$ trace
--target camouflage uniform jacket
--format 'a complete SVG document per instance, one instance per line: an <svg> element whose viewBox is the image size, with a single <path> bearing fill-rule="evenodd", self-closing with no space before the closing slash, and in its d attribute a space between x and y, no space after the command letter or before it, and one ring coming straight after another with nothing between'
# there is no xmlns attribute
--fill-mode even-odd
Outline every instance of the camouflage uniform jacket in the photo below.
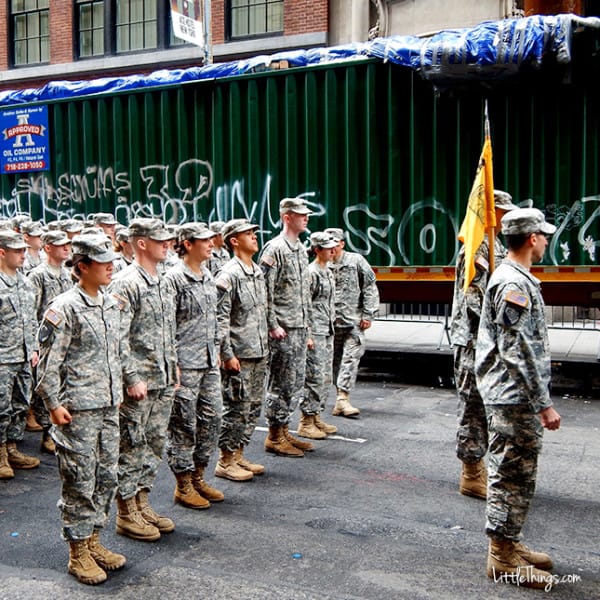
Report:
<svg viewBox="0 0 600 600"><path fill-rule="evenodd" d="M45 252L41 249L36 257L28 252L26 252L25 256L25 260L22 268L22 272L27 275L31 270L44 263Z"/></svg>
<svg viewBox="0 0 600 600"><path fill-rule="evenodd" d="M0 271L0 364L13 364L31 360L33 354L38 348L36 337L37 322L35 316L35 296L33 288L25 276L19 271L12 277Z"/></svg>
<svg viewBox="0 0 600 600"><path fill-rule="evenodd" d="M280 327L286 330L293 328L309 328L312 321L310 294L310 277L308 269L308 259L306 249L299 240L293 243L281 233L266 244L261 254L260 263L264 273L267 289L267 317L268 327L270 331Z"/></svg>
<svg viewBox="0 0 600 600"><path fill-rule="evenodd" d="M55 298L44 314L39 333L41 355L37 370L38 380L36 391L44 401L47 409L52 410L62 405L69 410L87 410L119 405L122 401L121 334L121 317L126 311L126 303L108 294L100 294L101 304L77 285Z"/></svg>
<svg viewBox="0 0 600 600"><path fill-rule="evenodd" d="M37 321L41 323L45 310L53 299L62 293L70 289L73 285L70 272L67 268L60 266L58 274L47 263L43 263L35 268L27 274L28 279L35 290L35 297Z"/></svg>
<svg viewBox="0 0 600 600"><path fill-rule="evenodd" d="M136 261L118 273L109 286L109 292L123 299L126 303L122 325L124 338L123 343L123 384L128 387L144 381L150 389L162 389L176 382L175 326L174 290L161 276L151 277Z"/></svg>
<svg viewBox="0 0 600 600"><path fill-rule="evenodd" d="M451 328L450 332L452 344L456 346L467 346L470 341L476 342L483 300L490 275L489 270L489 242L486 236L476 252L475 259L476 273L466 293L464 291L465 270L464 255L464 246L462 246L457 260L452 312ZM496 236L494 244L495 267L499 265L508 253Z"/></svg>
<svg viewBox="0 0 600 600"><path fill-rule="evenodd" d="M311 333L315 335L322 335L326 336L333 335L334 331L335 305L335 284L333 274L329 268L322 269L316 262L312 262L309 267L311 278L311 288L312 310L313 319L311 326Z"/></svg>
<svg viewBox="0 0 600 600"><path fill-rule="evenodd" d="M335 285L335 327L348 328L358 325L362 319L372 321L379 308L379 293L377 288L375 274L365 258L360 254L344 251L339 261L329 262L329 267L334 275Z"/></svg>
<svg viewBox="0 0 600 600"><path fill-rule="evenodd" d="M202 267L202 277L193 272L182 260L170 269L165 277L175 291L176 319L176 340L177 362L180 368L187 369L204 369L217 366L219 350L216 313L217 293L214 281L210 273L206 267Z"/></svg>
<svg viewBox="0 0 600 600"><path fill-rule="evenodd" d="M211 272L211 273L215 278L222 268L231 258L229 252L224 246L220 248L213 248L212 257L207 262L207 266Z"/></svg>
<svg viewBox="0 0 600 600"><path fill-rule="evenodd" d="M528 403L535 414L552 405L549 393L550 375L550 350L540 283L527 269L507 258L494 272L490 279L483 304L476 349L475 370L479 390L485 405L507 405Z"/></svg>
<svg viewBox="0 0 600 600"><path fill-rule="evenodd" d="M224 362L236 356L239 359L257 359L268 355L268 337L266 299L267 295L263 272L255 263L249 268L235 256L223 266L216 280L218 295L218 315L221 344L221 354Z"/></svg>

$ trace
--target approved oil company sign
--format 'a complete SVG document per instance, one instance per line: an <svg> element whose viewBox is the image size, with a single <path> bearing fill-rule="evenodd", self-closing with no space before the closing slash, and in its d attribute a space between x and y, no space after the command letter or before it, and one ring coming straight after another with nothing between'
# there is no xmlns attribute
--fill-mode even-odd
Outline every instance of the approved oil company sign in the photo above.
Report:
<svg viewBox="0 0 600 600"><path fill-rule="evenodd" d="M0 111L0 164L1 172L5 174L33 171L43 171L49 169L48 111L46 106L8 109Z"/></svg>

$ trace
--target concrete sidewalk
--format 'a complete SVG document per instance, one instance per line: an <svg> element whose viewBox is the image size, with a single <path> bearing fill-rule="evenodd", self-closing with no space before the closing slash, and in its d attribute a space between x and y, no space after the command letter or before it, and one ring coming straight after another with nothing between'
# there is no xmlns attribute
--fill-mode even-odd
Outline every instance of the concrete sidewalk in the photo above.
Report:
<svg viewBox="0 0 600 600"><path fill-rule="evenodd" d="M443 321L390 320L376 320L366 333L367 351L361 365L361 373L365 376L375 373L411 383L417 383L453 387L452 364L453 353ZM595 395L600 398L600 363L598 357L600 342L600 331L593 329L553 328L548 329L552 356L552 383L555 391Z"/></svg>

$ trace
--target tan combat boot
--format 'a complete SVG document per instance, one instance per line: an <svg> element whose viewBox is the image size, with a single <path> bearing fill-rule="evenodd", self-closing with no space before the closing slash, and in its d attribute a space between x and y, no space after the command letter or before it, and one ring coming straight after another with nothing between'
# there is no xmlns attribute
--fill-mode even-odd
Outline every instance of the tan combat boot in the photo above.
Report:
<svg viewBox="0 0 600 600"><path fill-rule="evenodd" d="M88 547L88 539L84 540L73 541L69 542L70 549L69 553L68 572L74 576L81 582L85 584L92 585L103 583L107 578L107 574L96 562L92 556Z"/></svg>
<svg viewBox="0 0 600 600"><path fill-rule="evenodd" d="M314 451L315 447L312 443L302 441L292 436L289 432L289 426L287 425L282 426L283 434L290 444L296 448L305 452Z"/></svg>
<svg viewBox="0 0 600 600"><path fill-rule="evenodd" d="M476 463L469 463L463 462L459 488L460 494L485 500L487 497L487 473L485 464L483 460L480 460Z"/></svg>
<svg viewBox="0 0 600 600"><path fill-rule="evenodd" d="M198 493L204 498L210 502L220 502L224 500L225 496L221 491L208 484L204 479L205 466L197 466L191 476L192 484Z"/></svg>
<svg viewBox="0 0 600 600"><path fill-rule="evenodd" d="M219 459L215 469L215 475L218 477L225 478L234 481L247 481L253 478L253 473L239 466L232 451L221 449Z"/></svg>
<svg viewBox="0 0 600 600"><path fill-rule="evenodd" d="M149 503L148 494L148 490L144 489L138 492L136 496L136 502L139 511L144 520L157 528L160 533L169 533L175 530L175 524L170 518L160 515L153 509Z"/></svg>
<svg viewBox="0 0 600 600"><path fill-rule="evenodd" d="M314 415L307 415L302 412L298 428L297 435L310 439L326 439L327 435L326 433L316 426L315 421Z"/></svg>
<svg viewBox="0 0 600 600"><path fill-rule="evenodd" d="M116 533L136 540L145 541L157 541L160 537L160 532L157 527L147 522L142 516L138 509L135 496L124 500L119 494L116 498L118 510L116 518Z"/></svg>
<svg viewBox="0 0 600 600"><path fill-rule="evenodd" d="M269 426L269 432L265 441L265 450L280 456L291 457L304 457L304 452L291 444L285 436L282 426Z"/></svg>
<svg viewBox="0 0 600 600"><path fill-rule="evenodd" d="M9 479L14 478L14 471L10 465L8 458L7 444L0 444L0 480L5 479Z"/></svg>
<svg viewBox="0 0 600 600"><path fill-rule="evenodd" d="M551 573L537 568L520 556L516 551L514 542L510 540L490 540L487 562L487 576L493 578L495 582L512 583L524 587L542 589L551 589L553 578Z"/></svg>
<svg viewBox="0 0 600 600"><path fill-rule="evenodd" d="M253 473L253 475L260 475L264 473L265 469L264 465L257 463L253 463L246 458L243 454L244 449L242 445L235 453L235 459L238 465L247 470Z"/></svg>
<svg viewBox="0 0 600 600"><path fill-rule="evenodd" d="M338 416L351 417L360 415L360 410L352 406L349 400L349 393L342 390L338 390L335 405L332 411L332 416Z"/></svg>
<svg viewBox="0 0 600 600"><path fill-rule="evenodd" d="M519 542L514 544L515 552L525 560L536 568L548 571L553 568L553 562L548 554L541 552L537 552L532 550L522 543Z"/></svg>
<svg viewBox="0 0 600 600"><path fill-rule="evenodd" d="M327 423L322 420L320 414L316 414L315 417L315 426L327 434L335 434L338 430L336 426L331 425Z"/></svg>
<svg viewBox="0 0 600 600"><path fill-rule="evenodd" d="M189 508L196 509L206 509L210 507L210 503L207 499L200 495L192 484L191 477L191 472L174 473L177 482L174 494L174 501L177 503Z"/></svg>
<svg viewBox="0 0 600 600"><path fill-rule="evenodd" d="M44 428L41 441L40 449L42 452L54 455L56 450L55 443L50 435L49 430L50 429Z"/></svg>
<svg viewBox="0 0 600 600"><path fill-rule="evenodd" d="M25 426L25 430L29 432L37 432L42 431L42 427L37 421L33 412L33 408L29 408L28 413L27 411Z"/></svg>
<svg viewBox="0 0 600 600"><path fill-rule="evenodd" d="M23 454L16 448L16 442L8 442L7 445L8 459L10 466L14 469L30 469L37 468L40 464L40 460L37 458Z"/></svg>
<svg viewBox="0 0 600 600"><path fill-rule="evenodd" d="M99 567L107 571L113 571L121 569L126 563L126 556L111 551L102 545L99 539L99 530L95 529L92 535L88 540L88 547L91 555Z"/></svg>

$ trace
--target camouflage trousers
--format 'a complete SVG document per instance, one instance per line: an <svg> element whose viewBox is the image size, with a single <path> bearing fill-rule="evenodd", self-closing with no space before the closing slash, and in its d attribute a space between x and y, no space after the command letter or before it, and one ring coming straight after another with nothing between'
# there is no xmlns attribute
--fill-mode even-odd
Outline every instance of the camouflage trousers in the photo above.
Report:
<svg viewBox="0 0 600 600"><path fill-rule="evenodd" d="M222 426L219 441L219 447L225 450L234 451L241 447L248 445L261 412L265 397L267 377L268 356L260 359L246 360L240 359L240 372L222 370L223 404L223 411Z"/></svg>
<svg viewBox="0 0 600 600"><path fill-rule="evenodd" d="M295 328L287 331L287 336L281 340L269 339L270 354L268 390L266 396L265 415L270 426L287 425L291 416L294 412L303 394L305 377L306 361L306 345L308 332L306 328Z"/></svg>
<svg viewBox="0 0 600 600"><path fill-rule="evenodd" d="M206 466L216 448L221 424L221 379L218 367L202 369L182 369L180 373L180 387L176 390L168 427L167 456L169 465L173 473L181 473L194 470L197 466Z"/></svg>
<svg viewBox="0 0 600 600"><path fill-rule="evenodd" d="M62 521L62 538L67 541L75 541L89 538L95 529L103 528L107 521L110 508L115 496L117 485L119 449L119 412L117 406L103 408L77 411L71 409L72 421L68 425L52 426L51 435L55 442L58 467L62 483L61 498L58 503Z"/></svg>
<svg viewBox="0 0 600 600"><path fill-rule="evenodd" d="M29 405L32 389L32 375L30 363L26 361L18 363L0 365L0 443L19 441L23 439L25 427L25 420Z"/></svg>
<svg viewBox="0 0 600 600"><path fill-rule="evenodd" d="M499 539L518 540L530 506L535 489L538 458L542 445L543 429L539 417L531 411L530 406L520 405L503 405L501 406L486 406L488 417L488 428L490 437L488 467L488 484L486 514L486 532L488 536Z"/></svg>
<svg viewBox="0 0 600 600"><path fill-rule="evenodd" d="M333 378L338 389L349 393L353 390L356 382L360 360L364 354L366 349L365 336L364 331L357 326L350 328L336 329L334 338L333 361Z"/></svg>
<svg viewBox="0 0 600 600"><path fill-rule="evenodd" d="M323 411L331 389L332 383L333 355L333 336L313 335L314 349L307 349L306 372L304 394L300 407L303 414L310 415L318 415Z"/></svg>
<svg viewBox="0 0 600 600"><path fill-rule="evenodd" d="M122 498L127 499L134 496L143 489L151 490L163 455L169 419L173 402L174 388L170 386L166 388L149 390L146 397L141 400L134 400L124 392L124 399L120 409L120 445L119 468L119 483L118 492Z"/></svg>
<svg viewBox="0 0 600 600"><path fill-rule="evenodd" d="M455 346L454 355L454 375L458 398L457 413L458 426L456 440L456 453L458 458L465 463L476 463L485 456L488 446L488 427L484 404L477 387L474 371L475 349L474 344L470 342L467 346Z"/></svg>

